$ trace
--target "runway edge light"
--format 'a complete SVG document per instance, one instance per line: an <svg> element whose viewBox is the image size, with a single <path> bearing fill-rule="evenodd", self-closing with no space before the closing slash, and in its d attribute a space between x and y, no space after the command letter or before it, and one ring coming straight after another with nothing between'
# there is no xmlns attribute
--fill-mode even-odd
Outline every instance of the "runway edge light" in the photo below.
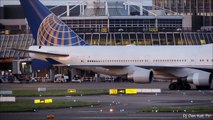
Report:
<svg viewBox="0 0 213 120"><path fill-rule="evenodd" d="M68 89L67 92L70 93L76 93L76 89Z"/></svg>

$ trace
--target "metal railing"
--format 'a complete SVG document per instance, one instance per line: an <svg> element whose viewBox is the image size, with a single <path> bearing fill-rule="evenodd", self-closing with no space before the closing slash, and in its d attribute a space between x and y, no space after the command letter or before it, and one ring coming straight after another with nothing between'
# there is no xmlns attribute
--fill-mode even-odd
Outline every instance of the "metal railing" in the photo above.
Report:
<svg viewBox="0 0 213 120"><path fill-rule="evenodd" d="M17 48L26 49L30 46L33 45L34 41L34 40L31 34L17 34L15 35L0 35L0 58L23 58L28 57L28 54L23 52L16 51L8 49L9 48Z"/></svg>

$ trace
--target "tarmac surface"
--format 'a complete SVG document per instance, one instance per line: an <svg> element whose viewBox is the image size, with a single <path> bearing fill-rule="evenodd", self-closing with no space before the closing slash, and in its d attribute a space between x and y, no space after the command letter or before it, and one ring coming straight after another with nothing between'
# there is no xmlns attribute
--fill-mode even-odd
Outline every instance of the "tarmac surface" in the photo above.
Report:
<svg viewBox="0 0 213 120"><path fill-rule="evenodd" d="M45 120L47 115L48 114L52 114L55 116L54 120L64 120L73 119L73 120L80 119L78 120L85 119L93 120L95 119L102 120L127 119L134 120L132 119L143 120L151 120L155 119L159 120L161 119L165 120L170 119L192 119L213 120L213 111L210 111L210 113L201 113L185 112L183 113L176 111L169 113L164 113L156 111L145 113L139 111L146 107L167 106L181 107L192 106L206 106L213 105L213 90L199 90L177 91L172 91L168 90L169 82L155 82L151 84L147 84L123 83L103 83L89 82L87 83L47 83L11 84L5 83L0 85L0 90L9 90L22 89L26 90L33 89L38 89L38 87L46 87L48 91L48 89L98 89L123 88L158 88L162 89L162 93L155 94L155 93L148 94L126 95L114 95L80 96L62 96L50 97L54 100L73 101L81 101L94 102L99 104L95 106L73 108L69 108L48 110L38 110L35 112L14 112L0 113L0 120ZM31 99L35 99L35 97L17 97L17 99ZM191 87L195 89L194 85Z"/></svg>
<svg viewBox="0 0 213 120"><path fill-rule="evenodd" d="M17 83L12 83L14 84L8 83L4 83L0 84L0 89L16 90L23 89L29 90L36 89L36 90L40 87L44 87L48 89L84 89L104 89L121 88L159 88L164 90L168 90L168 85L169 87L170 82L154 82L150 84L142 84L130 82L88 82L78 83L74 83L68 82L70 83L21 83L23 84ZM195 86L191 85L192 89L195 89Z"/></svg>

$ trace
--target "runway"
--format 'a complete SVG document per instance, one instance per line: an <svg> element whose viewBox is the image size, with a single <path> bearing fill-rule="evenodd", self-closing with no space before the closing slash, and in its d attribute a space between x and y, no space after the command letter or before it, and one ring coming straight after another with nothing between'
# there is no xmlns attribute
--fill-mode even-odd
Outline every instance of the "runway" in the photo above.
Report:
<svg viewBox="0 0 213 120"><path fill-rule="evenodd" d="M191 115L197 114L210 115L203 118L204 119L213 119L213 111L210 111L210 113L204 113L180 112L176 111L168 113L160 113L156 111L146 113L140 112L140 110L147 107L166 106L171 107L200 106L206 106L213 105L213 90L202 91L198 90L182 91L169 91L167 87L168 87L169 83L165 82L156 82L158 83L142 85L144 84L126 83L81 83L83 84L75 83L65 83L61 84L51 83L41 83L19 84L0 84L1 89L25 89L27 90L32 89L36 89L39 87L45 87L48 89L67 89L71 88L84 89L97 89L120 88L158 88L162 89L162 93L156 94L155 93L149 94L125 95L108 95L86 96L60 96L50 97L54 100L73 101L81 101L94 102L99 104L95 106L74 108L69 108L49 110L38 110L35 112L3 113L0 113L0 119L15 120L29 120L46 119L47 114L55 114L55 120L80 119L91 119L89 120L99 119L103 120L104 119L108 120L109 119L135 119L139 120L144 119L144 120L163 119L165 120L170 119L185 119L184 115L188 117ZM18 97L17 100L28 99L35 99L35 97ZM112 109L112 111L109 110Z"/></svg>

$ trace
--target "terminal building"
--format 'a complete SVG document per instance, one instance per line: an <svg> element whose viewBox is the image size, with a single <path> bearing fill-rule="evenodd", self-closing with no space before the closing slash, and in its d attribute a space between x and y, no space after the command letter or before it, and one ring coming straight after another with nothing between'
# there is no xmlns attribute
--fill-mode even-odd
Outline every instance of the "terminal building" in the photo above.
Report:
<svg viewBox="0 0 213 120"><path fill-rule="evenodd" d="M146 4L146 0L81 0L77 1L71 0L62 0L53 2L52 0L39 0L43 3L53 12L82 38L92 45L128 45L132 44L137 45L197 45L213 43L213 31L203 31L201 28L206 25L203 24L199 25L193 21L193 16L191 15L181 14L173 9L168 9L166 6L162 7L162 4L169 2L161 0L152 1L151 6ZM0 29L1 33L0 38L0 70L5 70L12 69L12 61L18 59L29 58L28 54L21 52L5 49L9 47L22 48L27 49L29 46L34 45L34 40L31 34L30 29L24 16L23 11L18 0L1 0L0 13ZM211 21L208 25L213 26Z"/></svg>
<svg viewBox="0 0 213 120"><path fill-rule="evenodd" d="M196 22L198 26L203 26L210 27L210 29L213 29L212 27L213 25L213 1L211 0L152 0L153 2L153 6L154 9L158 10L163 8L164 9L170 10L175 12L176 14L183 15L189 15L193 17L193 22L197 21ZM154 7L154 6L158 6L156 7Z"/></svg>

